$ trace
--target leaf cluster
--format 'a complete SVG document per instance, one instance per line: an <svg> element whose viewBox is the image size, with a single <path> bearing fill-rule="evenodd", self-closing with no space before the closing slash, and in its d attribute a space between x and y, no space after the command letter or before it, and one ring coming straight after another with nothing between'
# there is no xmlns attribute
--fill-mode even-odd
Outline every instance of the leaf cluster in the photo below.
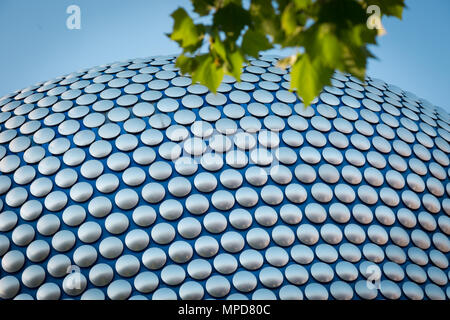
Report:
<svg viewBox="0 0 450 320"><path fill-rule="evenodd" d="M400 18L405 5L403 0L191 0L193 7L193 17L181 7L171 14L174 21L173 31L168 36L179 44L183 51L177 59L176 65L180 68L181 72L190 74L194 81L204 84L215 93L224 75L231 75L239 81L243 65L251 57L257 58L260 52L276 47L281 48L296 48L297 53L280 61L280 66L290 68L291 74L291 90L296 91L306 106L318 95L324 86L329 84L334 70L351 73L360 79L364 78L367 60L374 57L368 48L369 44L376 44L377 30L369 29L366 22L368 18L367 8L372 5L378 5L381 15L394 16Z"/></svg>

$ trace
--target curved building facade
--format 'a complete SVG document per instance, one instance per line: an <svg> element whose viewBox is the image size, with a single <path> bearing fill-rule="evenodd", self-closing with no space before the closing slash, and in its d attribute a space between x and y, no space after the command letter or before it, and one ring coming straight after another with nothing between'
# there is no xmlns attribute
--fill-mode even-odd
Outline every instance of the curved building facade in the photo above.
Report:
<svg viewBox="0 0 450 320"><path fill-rule="evenodd" d="M295 94L289 91L289 73L276 67L277 56L264 56L246 66L240 83L226 76L216 95L179 73L174 64L174 55L131 60L83 70L21 90L0 98L0 299L382 299L449 299L450 203L449 163L450 117L448 113L411 93L369 76L364 84L352 76L338 73L310 107L305 108Z"/></svg>

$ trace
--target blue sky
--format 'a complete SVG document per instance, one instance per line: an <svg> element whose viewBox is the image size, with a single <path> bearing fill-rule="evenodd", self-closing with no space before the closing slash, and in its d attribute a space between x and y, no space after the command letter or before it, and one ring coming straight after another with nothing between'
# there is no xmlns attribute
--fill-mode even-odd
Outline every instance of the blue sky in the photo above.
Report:
<svg viewBox="0 0 450 320"><path fill-rule="evenodd" d="M172 19L168 16L179 6L190 7L189 0L126 0L0 0L0 96L40 81L44 81L83 68L126 59L153 55L179 53L180 49L164 35L172 29ZM368 75L373 76L412 92L450 111L450 102L448 98L450 91L450 0L406 0L409 9L405 11L403 21L392 18L382 21L388 33L379 39L379 46L372 48L378 59L370 61L368 67ZM81 30L67 30L66 25L66 9L71 3L81 7Z"/></svg>

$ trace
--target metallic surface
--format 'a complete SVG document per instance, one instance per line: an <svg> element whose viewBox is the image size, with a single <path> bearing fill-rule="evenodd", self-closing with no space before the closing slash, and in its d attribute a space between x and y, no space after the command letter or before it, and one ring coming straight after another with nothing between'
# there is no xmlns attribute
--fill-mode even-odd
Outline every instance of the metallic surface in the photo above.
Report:
<svg viewBox="0 0 450 320"><path fill-rule="evenodd" d="M305 108L295 94L289 91L289 72L276 67L277 56L264 56L246 65L240 83L227 75L215 95L179 72L174 63L174 55L124 61L83 70L20 90L0 99L0 299L315 299L449 299L450 203L449 159L450 147L450 115L427 101L377 79L367 78L364 83L352 76L338 73L309 108Z"/></svg>

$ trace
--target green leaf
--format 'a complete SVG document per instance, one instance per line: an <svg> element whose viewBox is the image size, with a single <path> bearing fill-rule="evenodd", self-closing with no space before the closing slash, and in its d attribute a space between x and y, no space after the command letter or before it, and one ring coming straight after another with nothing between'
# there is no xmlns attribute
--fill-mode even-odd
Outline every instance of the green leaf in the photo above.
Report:
<svg viewBox="0 0 450 320"><path fill-rule="evenodd" d="M170 35L170 38L178 42L182 48L187 48L198 45L198 43L201 39L202 34L199 31L197 27L187 13L183 8L179 8L171 14L174 20L174 24L173 31Z"/></svg>
<svg viewBox="0 0 450 320"><path fill-rule="evenodd" d="M343 58L345 62L344 67L340 70L343 71L348 72L355 76L363 81L366 69L367 58L374 57L369 50L365 47L360 47L344 46L343 49Z"/></svg>
<svg viewBox="0 0 450 320"><path fill-rule="evenodd" d="M302 99L305 106L309 106L313 99L321 92L322 88L330 82L330 78L333 72L331 68L326 67L322 65L317 61L311 61L309 55L305 53L300 56L292 67L291 72L291 89L297 89L297 93Z"/></svg>
<svg viewBox="0 0 450 320"><path fill-rule="evenodd" d="M213 50L213 54L217 54L220 58L220 64L223 65L224 71L225 73L233 76L238 80L240 80L240 75L242 71L242 67L245 60L240 50L238 49L233 50L229 48L221 41L219 37L216 37L211 45Z"/></svg>
<svg viewBox="0 0 450 320"><path fill-rule="evenodd" d="M362 25L358 25L345 33L345 37L346 41L341 45L342 59L342 63L338 66L341 71L348 72L359 78L361 80L363 80L365 75L367 60L374 57L367 47L367 43L375 43L375 38L376 30L371 30Z"/></svg>
<svg viewBox="0 0 450 320"><path fill-rule="evenodd" d="M317 24L310 28L304 33L303 44L306 50L310 56L322 60L322 63L328 66L336 68L340 62L342 54L341 49L341 44L339 40L335 34L331 24L327 23L323 23L321 24Z"/></svg>
<svg viewBox="0 0 450 320"><path fill-rule="evenodd" d="M242 6L232 2L231 2L217 10L213 18L213 23L214 27L224 32L233 39L236 40L245 26L250 24L251 21L249 12L242 7Z"/></svg>
<svg viewBox="0 0 450 320"><path fill-rule="evenodd" d="M204 85L208 87L208 89L214 93L216 93L219 86L223 78L224 73L222 67L217 67L213 60L212 56L207 56L199 66L197 70L196 69L192 75L193 82L199 82Z"/></svg>
<svg viewBox="0 0 450 320"><path fill-rule="evenodd" d="M367 15L362 3L358 2L354 0L341 0L337 1L333 0L324 0L326 1L317 2L315 3L318 10L317 23L330 23L335 25L339 29L349 28L353 25L360 24L366 24Z"/></svg>
<svg viewBox="0 0 450 320"><path fill-rule="evenodd" d="M405 0L371 0L367 3L368 7L370 5L377 5L380 9L381 16L382 15L394 16L400 19L402 18L403 9L406 7L404 1Z"/></svg>
<svg viewBox="0 0 450 320"><path fill-rule="evenodd" d="M241 47L245 55L249 55L253 57L258 57L260 51L264 51L273 48L266 36L262 32L250 29L248 29L244 35L242 41Z"/></svg>
<svg viewBox="0 0 450 320"><path fill-rule="evenodd" d="M321 38L322 46L321 51L323 59L325 65L332 67L336 67L340 63L341 55L341 45L339 41L335 35L331 33L324 33Z"/></svg>
<svg viewBox="0 0 450 320"><path fill-rule="evenodd" d="M259 30L265 34L269 35L275 38L279 34L281 30L280 25L280 19L275 10L273 6L272 0L259 0L257 1L251 1L250 8L249 10L251 15L252 21L252 25L253 29Z"/></svg>
<svg viewBox="0 0 450 320"><path fill-rule="evenodd" d="M184 55L180 55L177 59L176 66L180 68L182 74L190 74L194 83L198 82L208 87L209 90L215 93L223 78L224 73L223 68L216 63L210 54L203 54L192 57L188 57Z"/></svg>
<svg viewBox="0 0 450 320"><path fill-rule="evenodd" d="M282 28L288 35L293 33L296 29L297 25L296 23L295 12L293 3L291 3L287 5L283 11L281 18L281 26Z"/></svg>
<svg viewBox="0 0 450 320"><path fill-rule="evenodd" d="M303 53L281 60L281 64L291 65L291 89L297 91L307 106L318 93L328 84L335 69L350 73L363 80L368 59L374 57L368 48L368 44L376 44L377 30L367 29L368 5L378 5L381 15L401 17L405 4L405 0L253 0L245 2L241 0L191 0L196 17L201 16L203 23L196 23L183 8L179 8L172 15L174 21L173 32L168 36L182 47L184 53L175 61L181 72L190 74L195 82L199 82L207 86L214 93L226 73L239 80L242 72L242 66L248 56L259 57L259 53L275 46L283 48L289 47ZM207 48L207 52L203 54L193 55L201 48Z"/></svg>
<svg viewBox="0 0 450 320"><path fill-rule="evenodd" d="M189 74L198 67L198 63L202 58L201 56L193 57L189 57L183 54L182 54L180 55L179 55L176 61L176 66L181 69L180 70L182 74Z"/></svg>
<svg viewBox="0 0 450 320"><path fill-rule="evenodd" d="M226 49L224 44L220 39L218 35L217 34L214 38L214 40L211 44L211 49L214 50L215 53L219 55L219 56L224 62L227 58L227 54Z"/></svg>
<svg viewBox="0 0 450 320"><path fill-rule="evenodd" d="M231 75L237 80L240 81L240 78L242 71L243 64L245 60L242 54L239 50L234 51L228 54L228 61L230 66L227 71Z"/></svg>
<svg viewBox="0 0 450 320"><path fill-rule="evenodd" d="M307 8L311 3L311 0L294 0L295 7L298 9L303 10Z"/></svg>
<svg viewBox="0 0 450 320"><path fill-rule="evenodd" d="M198 13L201 17L202 16L208 15L213 8L214 6L214 0L193 0L192 3L194 8L194 12Z"/></svg>

